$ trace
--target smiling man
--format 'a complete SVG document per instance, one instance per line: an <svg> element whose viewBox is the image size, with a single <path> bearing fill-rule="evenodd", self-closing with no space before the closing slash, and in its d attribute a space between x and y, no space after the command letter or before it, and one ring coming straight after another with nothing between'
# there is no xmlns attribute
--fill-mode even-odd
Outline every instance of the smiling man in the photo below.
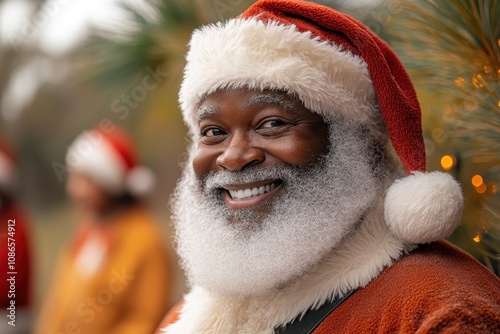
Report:
<svg viewBox="0 0 500 334"><path fill-rule="evenodd" d="M180 97L181 106L192 140L183 174L172 200L178 252L192 289L166 318L161 328L164 333L337 333L436 332L443 331L485 333L500 331L500 280L471 257L440 239L449 235L460 221L463 202L460 187L449 174L425 172L425 154L420 121L420 110L413 87L401 63L385 43L354 19L315 3L286 0L263 0L257 2L238 18L199 29L192 36Z"/></svg>

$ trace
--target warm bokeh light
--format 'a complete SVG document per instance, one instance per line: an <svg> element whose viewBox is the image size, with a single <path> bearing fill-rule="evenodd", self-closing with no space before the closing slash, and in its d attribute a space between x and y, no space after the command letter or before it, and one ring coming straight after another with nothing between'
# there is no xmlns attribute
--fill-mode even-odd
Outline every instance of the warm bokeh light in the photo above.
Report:
<svg viewBox="0 0 500 334"><path fill-rule="evenodd" d="M476 186L476 191L480 194L481 194L485 193L487 189L487 185L484 183L480 184L482 185Z"/></svg>
<svg viewBox="0 0 500 334"><path fill-rule="evenodd" d="M481 241L482 237L480 233L476 233L476 234L473 238L473 240L477 243L479 243Z"/></svg>
<svg viewBox="0 0 500 334"><path fill-rule="evenodd" d="M455 159L453 155L444 155L441 159L441 165L443 169L447 171L452 169L454 167L456 159Z"/></svg>
<svg viewBox="0 0 500 334"><path fill-rule="evenodd" d="M472 77L472 81L473 85L477 88L483 88L486 84L485 80L481 74L477 74Z"/></svg>
<svg viewBox="0 0 500 334"><path fill-rule="evenodd" d="M497 187L497 185L495 184L491 184L491 188L490 186L491 192L492 194L496 194L498 190Z"/></svg>
<svg viewBox="0 0 500 334"><path fill-rule="evenodd" d="M480 175L474 175L471 180L472 184L476 187L477 187L481 186L484 182L482 176Z"/></svg>
<svg viewBox="0 0 500 334"><path fill-rule="evenodd" d="M454 80L455 83L458 87L463 88L466 86L466 82L464 78L460 77Z"/></svg>

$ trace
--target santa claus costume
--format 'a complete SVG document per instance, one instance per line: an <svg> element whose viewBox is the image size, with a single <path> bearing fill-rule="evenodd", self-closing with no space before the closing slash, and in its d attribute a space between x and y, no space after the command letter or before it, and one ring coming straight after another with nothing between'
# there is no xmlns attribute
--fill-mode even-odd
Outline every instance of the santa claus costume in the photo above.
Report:
<svg viewBox="0 0 500 334"><path fill-rule="evenodd" d="M69 240L59 255L50 289L47 293L39 316L35 332L39 334L76 332L85 333L151 333L158 324L168 305L172 285L171 260L156 221L143 202L142 197L153 184L151 172L140 164L136 150L129 135L115 125L105 127L97 127L78 136L68 149L66 163L77 176L80 183L72 185L74 175L69 176L68 185L70 196L75 191L81 194L82 188L98 189L107 200L106 212L98 212L94 204L91 210L86 210L74 237Z"/></svg>
<svg viewBox="0 0 500 334"><path fill-rule="evenodd" d="M340 241L331 241L331 249L312 263L305 264L293 275L282 280L260 276L260 272L249 267L247 272L234 273L239 270L228 261L222 264L214 260L212 268L204 268L201 259L209 263L211 255L223 262L229 258L224 254L211 253L209 241L199 248L189 240L198 228L210 231L201 221L186 228L189 218L177 222L178 247L192 289L167 317L159 330L163 333L267 333L471 333L500 333L500 280L470 256L441 239L448 237L460 222L463 204L460 186L448 173L426 172L424 143L422 136L420 107L411 81L402 64L388 45L358 21L342 13L311 2L288 0L260 0L234 20L202 27L193 33L179 97L184 119L189 128L193 144L189 151L192 156L200 137L198 107L205 98L220 90L242 89L283 91L298 98L307 109L322 116L330 127L330 138L334 150L342 150L343 141L350 141L348 134L335 133L335 120L346 120L366 132L367 141L374 142L387 154L394 157L380 176L380 182L360 223L353 223L353 231ZM270 248L268 257L274 257L276 272L297 264L281 253L297 254L297 262L308 261L307 254L316 257L315 241L302 237L292 246L274 254ZM192 159L187 160L184 179L177 188L182 197L183 188L196 187L196 183L189 180ZM317 319L312 329L289 329L301 322L316 312ZM339 305L318 318L316 311L333 302ZM267 250L248 252L248 263L260 263L251 257L257 253L264 258ZM347 197L338 206L348 211L351 198ZM318 244L331 237L323 233L317 237ZM355 160L344 172L348 176L356 165ZM332 209L332 225L339 224ZM352 174L353 180L363 176ZM285 266L281 258L290 260ZM184 217L180 212L175 218ZM352 151L352 155L364 153Z"/></svg>

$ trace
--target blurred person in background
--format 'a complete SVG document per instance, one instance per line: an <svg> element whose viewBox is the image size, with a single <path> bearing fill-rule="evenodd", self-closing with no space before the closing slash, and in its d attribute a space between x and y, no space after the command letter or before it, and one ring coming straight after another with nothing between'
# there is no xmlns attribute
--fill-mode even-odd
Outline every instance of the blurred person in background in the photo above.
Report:
<svg viewBox="0 0 500 334"><path fill-rule="evenodd" d="M25 216L16 201L17 175L17 160L12 148L5 140L0 139L0 269L0 304L1 310L0 333L6 334L19 333L28 333L31 326L31 263L29 229Z"/></svg>
<svg viewBox="0 0 500 334"><path fill-rule="evenodd" d="M150 171L139 164L136 152L130 137L115 125L110 124L85 132L78 136L68 149L66 160L69 171L66 190L70 198L84 215L75 235L61 253L50 289L40 313L36 328L36 334L62 333L123 334L150 334L159 323L168 306L171 282L170 258L159 230L140 199L153 185L153 177Z"/></svg>

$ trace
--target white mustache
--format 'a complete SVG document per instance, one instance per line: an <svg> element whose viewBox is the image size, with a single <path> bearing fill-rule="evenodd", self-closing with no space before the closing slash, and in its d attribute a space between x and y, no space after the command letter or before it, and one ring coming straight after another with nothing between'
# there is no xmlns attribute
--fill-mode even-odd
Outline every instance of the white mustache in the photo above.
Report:
<svg viewBox="0 0 500 334"><path fill-rule="evenodd" d="M285 182L295 178L296 176L303 168L286 165L275 165L277 166L257 167L251 167L238 171L233 172L224 170L225 171L212 172L205 176L202 182L202 188L205 193L210 193L216 190L230 185L256 182L266 180L281 180Z"/></svg>

